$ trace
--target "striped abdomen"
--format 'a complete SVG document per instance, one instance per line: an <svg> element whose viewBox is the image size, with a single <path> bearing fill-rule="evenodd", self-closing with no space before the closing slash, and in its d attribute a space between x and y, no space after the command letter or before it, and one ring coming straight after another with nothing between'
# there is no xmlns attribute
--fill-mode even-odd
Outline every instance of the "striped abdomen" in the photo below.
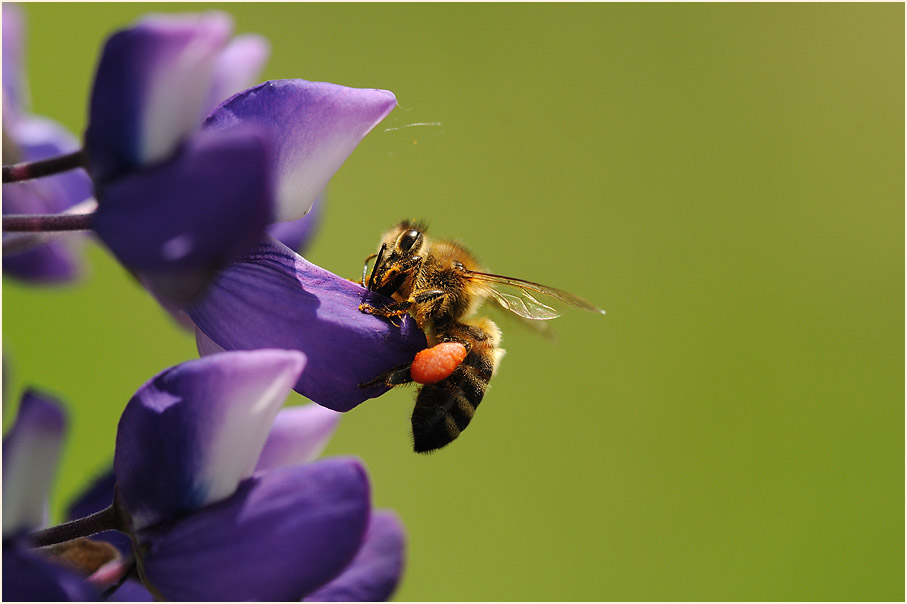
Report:
<svg viewBox="0 0 907 604"><path fill-rule="evenodd" d="M457 340L470 344L469 353L457 369L447 378L435 384L423 386L418 394L412 416L414 447L415 452L428 452L443 447L458 437L469 423L482 399L503 351L497 347L500 337L496 326L491 321L485 320L476 325L458 324L455 329Z"/></svg>

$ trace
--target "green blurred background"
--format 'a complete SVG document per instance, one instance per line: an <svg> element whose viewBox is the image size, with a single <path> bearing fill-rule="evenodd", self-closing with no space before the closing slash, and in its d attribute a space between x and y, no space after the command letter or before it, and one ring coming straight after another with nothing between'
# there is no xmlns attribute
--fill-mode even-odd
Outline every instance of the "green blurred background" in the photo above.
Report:
<svg viewBox="0 0 907 604"><path fill-rule="evenodd" d="M716 5L469 5L229 4L238 32L261 32L274 50L263 79L299 77L395 91L400 106L364 141L332 181L323 226L307 257L340 275L355 277L383 231L403 216L425 217L433 234L461 238L493 270L574 291L607 309L606 317L571 311L553 324L559 339L549 343L513 321L503 323L507 355L473 424L456 443L432 457L410 451L411 389L390 393L347 414L326 453L361 455L371 472L375 504L397 510L410 531L409 563L398 600L904 600L904 5ZM154 373L196 355L194 345L104 251L90 243L85 280L61 289L3 283L4 429L8 429L22 387L36 384L65 398L72 413L72 430L55 496L55 512L111 460L117 416L133 392ZM81 133L95 61L104 36L148 11L194 10L212 5L42 4L27 6L27 57L35 109Z"/></svg>

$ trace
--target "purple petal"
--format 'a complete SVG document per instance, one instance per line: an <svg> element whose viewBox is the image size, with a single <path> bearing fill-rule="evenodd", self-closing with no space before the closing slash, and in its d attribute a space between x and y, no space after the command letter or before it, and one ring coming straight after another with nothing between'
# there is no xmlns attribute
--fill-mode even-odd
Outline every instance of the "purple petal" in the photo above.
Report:
<svg viewBox="0 0 907 604"><path fill-rule="evenodd" d="M43 559L25 547L8 544L4 540L2 562L2 591L4 601L95 601L99 599L99 595L95 589L79 575L58 565Z"/></svg>
<svg viewBox="0 0 907 604"><path fill-rule="evenodd" d="M256 466L256 472L269 471L288 466L305 464L315 459L323 450L332 436L341 416L336 412L315 404L282 409L276 417Z"/></svg>
<svg viewBox="0 0 907 604"><path fill-rule="evenodd" d="M293 388L313 401L336 411L348 411L363 401L387 391L382 387L360 389L358 385L397 365L411 362L417 352L426 346L425 338L410 317L404 317L401 328L386 320L362 313L357 309L367 293L362 287L310 263L270 237L245 256L219 273L206 295L187 312L202 332L216 344L227 350L244 350L260 348L282 348L300 350L308 357L307 370ZM368 301L378 305L389 303L387 299L370 294Z"/></svg>
<svg viewBox="0 0 907 604"><path fill-rule="evenodd" d="M119 422L114 459L114 468L122 501L131 514L136 529L231 496L240 481L251 475L268 435L273 420L305 363L304 355L288 350L260 350L251 352L224 353L185 363L164 371L140 389L128 404Z"/></svg>
<svg viewBox="0 0 907 604"><path fill-rule="evenodd" d="M213 12L194 15L153 15L145 18L132 27L113 34L104 47L92 91L89 119L85 140L93 175L97 181L105 181L129 169L163 160L171 155L186 136L198 128L198 120L209 89L215 62L232 29L232 21L225 13Z"/></svg>
<svg viewBox="0 0 907 604"><path fill-rule="evenodd" d="M234 496L166 526L156 527L139 536L149 547L143 564L152 584L169 600L231 601L244 600L282 601L296 600L330 580L352 560L361 543L368 523L370 498L367 474L358 461L346 457L326 460L258 475L242 483Z"/></svg>
<svg viewBox="0 0 907 604"><path fill-rule="evenodd" d="M267 142L255 132L238 130L211 135L197 135L173 162L129 175L108 184L101 190L99 207L93 221L93 228L108 247L124 265L141 273L142 280L156 290L155 294L170 302L185 302L199 295L216 269L247 248L260 237L272 214L272 176L270 170Z"/></svg>
<svg viewBox="0 0 907 604"><path fill-rule="evenodd" d="M155 600L151 594L140 582L133 580L127 580L107 599L108 601L123 602L154 602Z"/></svg>
<svg viewBox="0 0 907 604"><path fill-rule="evenodd" d="M316 199L308 214L294 221L274 223L268 226L267 232L286 246L302 255L310 244L321 223L325 195L323 191Z"/></svg>
<svg viewBox="0 0 907 604"><path fill-rule="evenodd" d="M86 172L80 168L34 180L3 184L3 213L59 213L93 196L92 184ZM9 138L4 149L12 147L13 161L35 161L49 158L79 150L79 142L70 132L54 121L39 116L24 116L4 124L4 129ZM26 197L24 190L30 193Z"/></svg>
<svg viewBox="0 0 907 604"><path fill-rule="evenodd" d="M23 395L14 426L3 440L2 451L2 531L4 539L40 527L44 522L44 515L50 489L56 474L66 428L66 419L61 404L53 397L30 390Z"/></svg>
<svg viewBox="0 0 907 604"><path fill-rule="evenodd" d="M204 107L204 117L219 104L235 94L255 84L270 54L270 44L264 37L254 34L248 34L235 37L221 52L215 63L213 78Z"/></svg>
<svg viewBox="0 0 907 604"><path fill-rule="evenodd" d="M60 213L92 196L92 185L85 170L77 169L31 181L3 184L3 214L33 214ZM71 234L19 253L3 255L3 269L6 274L25 280L43 283L56 283L70 280L78 276L80 271L76 260L77 242ZM5 120L4 128L9 138L3 152L10 146L17 157L11 161L33 161L56 156L77 150L80 144L70 133L53 121L39 117L23 116L19 119ZM4 234L5 241L16 234Z"/></svg>
<svg viewBox="0 0 907 604"><path fill-rule="evenodd" d="M236 95L214 110L204 124L204 128L221 129L248 122L264 125L277 142L278 183L277 194L277 221L297 220L306 214L317 196L364 136L396 106L395 96L390 91L371 89L357 89L326 83L318 83L301 80L279 80L264 83Z"/></svg>
<svg viewBox="0 0 907 604"><path fill-rule="evenodd" d="M71 281L79 276L80 271L67 242L56 240L14 255L4 254L2 258L2 269L4 274L23 281L41 284L56 284Z"/></svg>
<svg viewBox="0 0 907 604"><path fill-rule="evenodd" d="M387 601L396 589L402 575L405 558L406 539L404 527L395 513L387 510L373 512L363 545L352 562L341 574L326 585L306 597L303 601L346 602L366 602Z"/></svg>
<svg viewBox="0 0 907 604"><path fill-rule="evenodd" d="M2 6L2 78L4 114L4 123L7 117L6 112L16 113L24 110L27 106L28 91L24 71L24 26L21 8L16 4L4 2Z"/></svg>

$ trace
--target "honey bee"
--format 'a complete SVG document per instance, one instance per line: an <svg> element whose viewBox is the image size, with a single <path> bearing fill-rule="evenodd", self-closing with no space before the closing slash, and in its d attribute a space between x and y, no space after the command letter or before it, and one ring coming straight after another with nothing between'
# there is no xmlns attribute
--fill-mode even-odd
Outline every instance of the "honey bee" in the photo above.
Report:
<svg viewBox="0 0 907 604"><path fill-rule="evenodd" d="M560 316L557 310L539 301L535 295L541 294L583 310L604 314L603 310L574 295L529 281L484 272L475 258L464 246L455 241L428 238L424 223L403 220L382 237L378 252L366 258L360 283L365 288L396 300L385 308L363 303L358 308L362 312L392 320L409 313L427 336L429 347L417 354L413 362L395 367L359 386L365 388L381 384L391 387L412 382L421 383L412 416L414 450L420 453L434 451L452 442L468 426L505 352L500 346L501 330L488 318L473 316L480 305L490 298L502 308L528 320L549 320ZM375 262L370 275L367 269L372 258Z"/></svg>

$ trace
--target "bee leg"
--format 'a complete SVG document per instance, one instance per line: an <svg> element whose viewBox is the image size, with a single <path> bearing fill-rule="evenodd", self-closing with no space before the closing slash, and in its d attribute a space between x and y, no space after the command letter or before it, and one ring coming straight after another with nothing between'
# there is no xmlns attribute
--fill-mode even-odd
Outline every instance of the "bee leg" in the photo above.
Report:
<svg viewBox="0 0 907 604"><path fill-rule="evenodd" d="M446 295L446 292L439 290L426 290L412 294L408 300L394 303L384 307L376 307L367 303L359 304L358 310L363 313L386 318L401 317L405 315L414 304L420 304L440 297Z"/></svg>
<svg viewBox="0 0 907 604"><path fill-rule="evenodd" d="M401 365L397 366L383 373L371 380L359 384L359 388L363 389L379 385L383 385L391 387L408 383L413 381L410 373L411 363Z"/></svg>
<svg viewBox="0 0 907 604"><path fill-rule="evenodd" d="M410 301L404 301L389 305L385 307L377 307L367 303L360 304L358 308L360 312L371 315L386 318L401 317L407 313L411 305Z"/></svg>
<svg viewBox="0 0 907 604"><path fill-rule="evenodd" d="M441 297L447 294L442 290L424 290L419 292L418 292L411 295L409 301L415 304L421 304Z"/></svg>

